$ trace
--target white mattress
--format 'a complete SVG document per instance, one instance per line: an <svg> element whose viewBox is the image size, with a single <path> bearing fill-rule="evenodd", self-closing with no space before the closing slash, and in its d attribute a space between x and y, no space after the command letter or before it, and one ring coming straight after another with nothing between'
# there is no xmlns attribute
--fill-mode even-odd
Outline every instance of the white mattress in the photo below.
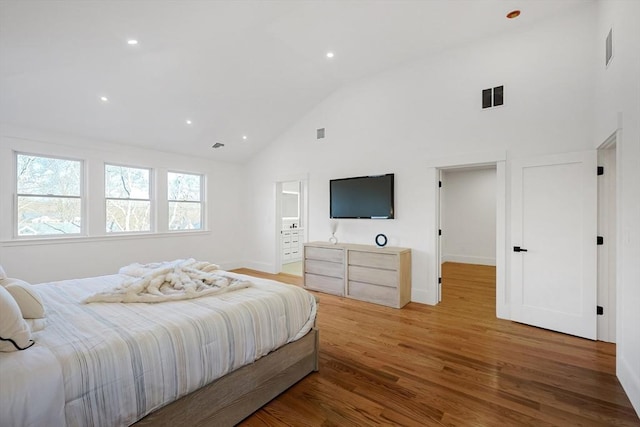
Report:
<svg viewBox="0 0 640 427"><path fill-rule="evenodd" d="M134 303L79 303L87 296L120 283L129 276L114 275L36 285L47 310L47 328L34 334L35 345L28 350L12 353L0 353L0 425L95 426L124 426L242 366L250 363L289 342L303 337L313 326L316 312L315 298L301 288L272 281L228 273L252 281L252 287L220 295L181 301L154 304Z"/></svg>

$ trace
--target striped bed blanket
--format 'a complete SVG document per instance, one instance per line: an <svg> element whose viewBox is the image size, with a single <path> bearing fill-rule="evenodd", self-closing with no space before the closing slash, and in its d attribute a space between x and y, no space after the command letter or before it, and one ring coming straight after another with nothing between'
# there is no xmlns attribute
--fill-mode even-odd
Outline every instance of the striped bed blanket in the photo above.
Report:
<svg viewBox="0 0 640 427"><path fill-rule="evenodd" d="M253 286L214 296L155 304L81 303L89 296L118 286L132 277L122 274L34 285L46 305L48 326L33 335L36 344L26 351L0 354L0 375L3 380L1 419L11 419L14 425L81 426L127 426L155 410L245 365L253 362L287 343L301 338L311 330L316 316L316 303L313 296L300 287L224 271L225 276L242 281L250 280ZM50 372L49 378L37 373Z"/></svg>

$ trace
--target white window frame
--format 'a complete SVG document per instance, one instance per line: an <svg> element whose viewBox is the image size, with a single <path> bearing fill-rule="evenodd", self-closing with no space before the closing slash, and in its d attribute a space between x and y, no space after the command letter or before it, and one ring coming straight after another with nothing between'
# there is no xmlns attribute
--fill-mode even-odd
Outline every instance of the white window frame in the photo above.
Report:
<svg viewBox="0 0 640 427"><path fill-rule="evenodd" d="M13 190L14 194L13 201L13 235L14 239L49 239L74 238L86 236L87 225L85 179L85 161L82 159L52 155L39 154L19 151L13 151ZM80 199L80 220L81 218L80 231L77 233L44 234L26 235L19 235L19 197L65 198L66 199ZM18 192L18 156L27 156L51 159L77 162L80 164L79 183L79 196L69 196L46 194L30 194Z"/></svg>
<svg viewBox="0 0 640 427"><path fill-rule="evenodd" d="M149 167L136 166L132 165L107 162L103 163L103 176L104 180L103 191L103 204L104 220L103 229L106 235L120 235L143 234L152 234L157 232L155 226L156 208L155 210L156 203L154 189L154 169ZM148 199L132 198L121 198L107 197L107 193L106 188L107 184L106 179L106 171L108 166L110 166L143 170L147 170L149 174L149 180ZM139 231L108 231L107 226L107 221L108 217L107 212L107 203L109 200L128 201L138 201L149 202L149 230Z"/></svg>
<svg viewBox="0 0 640 427"><path fill-rule="evenodd" d="M200 232L206 230L205 217L205 194L204 190L205 186L205 174L200 173L172 170L168 170L166 175L167 185L166 197L167 199L167 221L166 225L168 232L174 233L181 232ZM190 203L196 203L200 205L200 228L191 230L183 229L170 230L170 211L169 206L171 202ZM181 200L177 200L169 198L169 174L173 174L200 176L200 201Z"/></svg>

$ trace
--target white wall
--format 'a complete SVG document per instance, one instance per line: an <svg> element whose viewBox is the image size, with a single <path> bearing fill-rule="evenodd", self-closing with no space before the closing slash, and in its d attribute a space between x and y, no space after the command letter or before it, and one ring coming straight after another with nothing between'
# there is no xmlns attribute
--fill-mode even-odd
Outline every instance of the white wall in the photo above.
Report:
<svg viewBox="0 0 640 427"><path fill-rule="evenodd" d="M496 168L486 169L456 169L443 171L442 176L441 200L442 262L457 262L496 266Z"/></svg>
<svg viewBox="0 0 640 427"><path fill-rule="evenodd" d="M191 257L220 264L226 268L234 268L242 265L243 222L244 180L240 167L191 157L134 148L50 133L40 132L3 125L0 129L0 263L10 276L24 279L33 283L70 278L116 273L119 267L134 262L147 262ZM103 166L105 162L153 168L162 174L167 169L206 174L207 231L193 233L166 233L141 236L125 236L105 235L103 217ZM90 237L40 240L12 240L12 228L14 181L13 150L37 154L84 159L89 188L88 207Z"/></svg>
<svg viewBox="0 0 640 427"><path fill-rule="evenodd" d="M594 48L596 52L594 67L595 73L595 148L619 128L620 132L616 145L617 157L617 188L618 210L617 257L618 267L616 272L617 280L617 374L637 413L640 414L640 212L640 2L633 0L610 0L598 2L598 15ZM614 58L607 69L604 65L604 48L605 38L610 28L613 28Z"/></svg>
<svg viewBox="0 0 640 427"><path fill-rule="evenodd" d="M507 151L509 157L584 150L593 148L592 120L593 116L592 64L595 53L592 48L595 8L588 6L570 15L563 16L506 38L486 39L423 61L415 62L343 88L320 104L251 161L247 170L247 188L249 221L247 259L253 267L273 272L275 263L275 211L274 182L283 171L309 175L309 240L327 240L329 236L329 179L335 178L395 172L397 220L340 220L336 236L343 242L374 244L375 234L386 233L390 245L410 247L412 251L412 300L422 302L430 301L429 278L434 274L429 269L435 255L427 243L429 227L425 224L433 209L425 183L429 180L427 163L435 158L486 152ZM481 110L481 89L505 85L505 106L488 110ZM326 138L316 142L315 129L326 127Z"/></svg>

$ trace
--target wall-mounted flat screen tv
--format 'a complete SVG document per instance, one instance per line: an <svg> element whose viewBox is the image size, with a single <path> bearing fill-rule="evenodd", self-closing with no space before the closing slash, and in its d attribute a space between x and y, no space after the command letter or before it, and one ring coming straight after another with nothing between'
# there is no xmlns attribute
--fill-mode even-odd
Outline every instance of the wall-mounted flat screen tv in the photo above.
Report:
<svg viewBox="0 0 640 427"><path fill-rule="evenodd" d="M394 174L381 175L336 179L330 180L330 218L361 218L394 219Z"/></svg>

